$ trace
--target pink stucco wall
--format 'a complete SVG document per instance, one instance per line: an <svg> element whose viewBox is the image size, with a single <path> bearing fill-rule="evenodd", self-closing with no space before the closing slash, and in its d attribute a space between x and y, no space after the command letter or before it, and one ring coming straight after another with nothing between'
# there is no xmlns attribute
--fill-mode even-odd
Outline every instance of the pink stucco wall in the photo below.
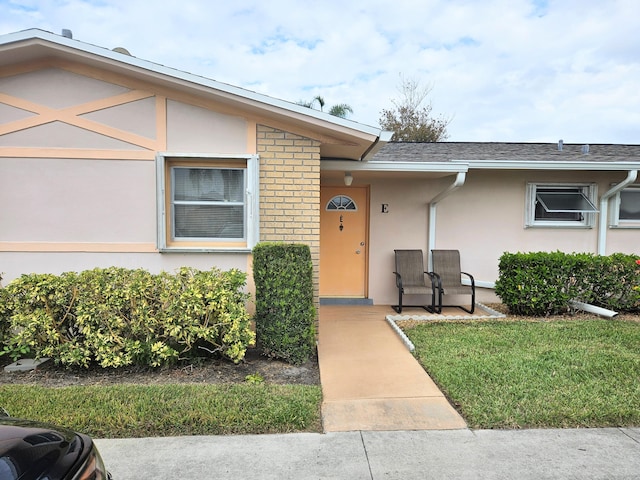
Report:
<svg viewBox="0 0 640 480"><path fill-rule="evenodd" d="M155 242L156 235L155 218L155 171L153 162L100 160L22 158L18 159L3 158L0 162L0 219L0 242Z"/></svg>
<svg viewBox="0 0 640 480"><path fill-rule="evenodd" d="M458 249L461 253L462 270L470 271L479 282L495 282L498 276L498 261L503 252L554 251L597 253L598 231L598 216L592 228L525 228L525 192L527 182L595 182L598 186L598 197L611 188L611 184L623 180L626 173L595 172L492 171L469 171L463 186L441 201L437 206L435 247L441 249ZM373 177L367 180L371 186L371 216L370 225L369 292L375 304L389 304L397 302L397 291L392 273L394 269L394 249L422 248L427 262L429 218L429 200L453 183L454 176L432 179L413 179L408 175L404 178L386 180ZM607 253L619 252L640 253L640 229L607 229ZM477 293L481 301L496 301L493 291L479 288ZM388 204L389 213L381 213L381 203Z"/></svg>
<svg viewBox="0 0 640 480"><path fill-rule="evenodd" d="M21 274L36 273L49 273L58 274L69 271L81 271L87 269L112 267L135 268L142 268L154 273L162 271L172 272L183 266L190 266L204 270L216 267L225 270L236 268L243 271L247 271L247 260L246 255L236 254L184 253L161 254L155 253L141 253L111 252L107 253L85 252L19 252L0 252L0 272L3 278L2 285L6 285Z"/></svg>
<svg viewBox="0 0 640 480"><path fill-rule="evenodd" d="M210 104L195 106L196 100L176 91L175 99L166 88L155 90L155 86L108 75L102 77L78 64L72 72L64 68L43 68L0 78L0 91L18 101L40 106L44 112L97 102L94 110L77 117L94 123L73 126L74 111L59 110L60 119L0 134L0 146L16 154L0 156L0 268L4 284L23 273L80 270L114 265L145 268L151 271L172 270L184 264L204 269L214 266L247 270L249 254L244 253L158 253L155 249L157 233L156 151L198 155L243 154L255 153L255 126L242 117L219 112ZM38 113L7 105L0 108L0 125L37 117ZM120 100L121 96L133 94L144 98ZM56 154L47 156L49 150Z"/></svg>
<svg viewBox="0 0 640 480"><path fill-rule="evenodd" d="M242 154L247 153L247 123L243 118L221 114L211 110L171 100L167 101L167 150L171 152L208 152L220 154Z"/></svg>

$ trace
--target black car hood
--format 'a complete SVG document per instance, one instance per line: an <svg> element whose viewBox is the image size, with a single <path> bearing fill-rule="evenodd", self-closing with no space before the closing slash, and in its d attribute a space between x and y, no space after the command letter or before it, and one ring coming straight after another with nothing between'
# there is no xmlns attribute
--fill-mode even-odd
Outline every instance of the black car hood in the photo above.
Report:
<svg viewBox="0 0 640 480"><path fill-rule="evenodd" d="M0 480L36 480L40 479L55 480L62 479L82 454L84 443L84 439L72 431L35 422L11 418L0 418Z"/></svg>

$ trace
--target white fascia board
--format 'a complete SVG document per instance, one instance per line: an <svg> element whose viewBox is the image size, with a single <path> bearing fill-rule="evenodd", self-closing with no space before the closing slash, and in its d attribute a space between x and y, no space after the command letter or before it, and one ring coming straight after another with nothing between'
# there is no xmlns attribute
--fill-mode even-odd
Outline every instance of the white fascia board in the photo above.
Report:
<svg viewBox="0 0 640 480"><path fill-rule="evenodd" d="M0 46L37 39L108 59L120 63L170 77L238 97L240 101L244 101L259 103L323 121L369 135L378 137L387 133L379 128L366 125L286 101L271 97L238 87L141 59L112 51L107 48L94 45L38 29L31 29L0 36Z"/></svg>
<svg viewBox="0 0 640 480"><path fill-rule="evenodd" d="M321 170L330 171L345 171L343 170L358 171L387 172L422 172L451 173L468 172L468 165L462 163L442 162L370 162L348 161L327 160L321 162Z"/></svg>
<svg viewBox="0 0 640 480"><path fill-rule="evenodd" d="M533 161L529 162L523 161L474 160L452 160L451 163L467 165L469 169L508 170L564 170L587 171L623 171L640 169L640 162L608 162L548 161Z"/></svg>
<svg viewBox="0 0 640 480"><path fill-rule="evenodd" d="M392 137L394 136L395 132L391 131L387 131L383 130L380 134L380 141L386 143L391 142Z"/></svg>

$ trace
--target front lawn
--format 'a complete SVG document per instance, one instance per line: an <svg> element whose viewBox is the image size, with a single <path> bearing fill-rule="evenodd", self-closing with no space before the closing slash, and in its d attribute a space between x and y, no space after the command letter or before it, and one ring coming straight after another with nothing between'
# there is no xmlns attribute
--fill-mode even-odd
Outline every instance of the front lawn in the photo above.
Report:
<svg viewBox="0 0 640 480"><path fill-rule="evenodd" d="M72 386L56 388L27 385L0 385L0 403L12 416L63 425L98 438L150 437L159 436L282 433L306 431L318 432L322 430L320 416L321 390L319 385L279 385L246 383L248 384L220 384L108 385Z"/></svg>
<svg viewBox="0 0 640 480"><path fill-rule="evenodd" d="M640 323L635 321L594 319L524 320L507 319L503 321L481 322L427 322L403 326L405 332L416 347L416 356L430 375L465 418L471 428L538 428L640 426Z"/></svg>

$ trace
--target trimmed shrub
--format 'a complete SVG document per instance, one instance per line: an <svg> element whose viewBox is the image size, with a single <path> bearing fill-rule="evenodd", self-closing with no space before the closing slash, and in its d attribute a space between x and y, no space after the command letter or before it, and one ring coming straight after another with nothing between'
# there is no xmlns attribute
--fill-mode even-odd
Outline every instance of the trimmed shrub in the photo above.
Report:
<svg viewBox="0 0 640 480"><path fill-rule="evenodd" d="M591 254L568 254L560 252L538 252L534 253L504 253L499 260L499 277L496 283L496 293L513 314L544 316L567 312L570 308L570 300L576 300L618 311L638 311L640 307L640 265L636 262L637 256L624 254L614 254L610 256L599 256Z"/></svg>
<svg viewBox="0 0 640 480"><path fill-rule="evenodd" d="M248 296L240 291L246 282L246 274L237 270L225 272L215 269L204 271L183 267L174 275L164 272L154 276L143 269L132 270L113 267L59 275L42 274L24 275L10 283L5 290L6 304L5 308L11 334L5 343L4 352L16 359L29 353L37 357L50 357L61 364L87 367L94 363L104 367L120 367L134 364L154 367L175 362L178 358L213 353L223 356L237 363L244 358L247 346L252 345L255 339L244 303Z"/></svg>
<svg viewBox="0 0 640 480"><path fill-rule="evenodd" d="M518 253L514 254L506 253L502 255L499 261L499 277L496 283L495 292L513 314L541 316L555 314L566 311L569 300L575 298L577 290L570 280L574 267L573 262L567 260L566 255L560 252L550 253L542 252L538 253Z"/></svg>
<svg viewBox="0 0 640 480"><path fill-rule="evenodd" d="M309 359L315 349L315 308L313 304L313 285L311 256L309 246L300 244L260 243L253 250L253 267L256 290L256 312L255 316L257 343L265 355L282 359L293 364L302 364Z"/></svg>
<svg viewBox="0 0 640 480"><path fill-rule="evenodd" d="M640 312L640 267L638 256L630 254L615 253L608 256L592 256L591 261L582 273L583 286L580 293L582 301L613 310L623 312Z"/></svg>
<svg viewBox="0 0 640 480"><path fill-rule="evenodd" d="M1 286L2 276L0 272L0 357L4 350L5 342L7 338L9 330L9 322L7 306L7 294L5 289Z"/></svg>
<svg viewBox="0 0 640 480"><path fill-rule="evenodd" d="M76 273L66 273L59 276L48 274L36 274L24 275L8 284L4 289L5 297L5 315L8 320L7 331L3 353L11 356L13 360L26 356L58 358L53 353L52 346L72 341L77 331L73 309L75 301L75 291Z"/></svg>

